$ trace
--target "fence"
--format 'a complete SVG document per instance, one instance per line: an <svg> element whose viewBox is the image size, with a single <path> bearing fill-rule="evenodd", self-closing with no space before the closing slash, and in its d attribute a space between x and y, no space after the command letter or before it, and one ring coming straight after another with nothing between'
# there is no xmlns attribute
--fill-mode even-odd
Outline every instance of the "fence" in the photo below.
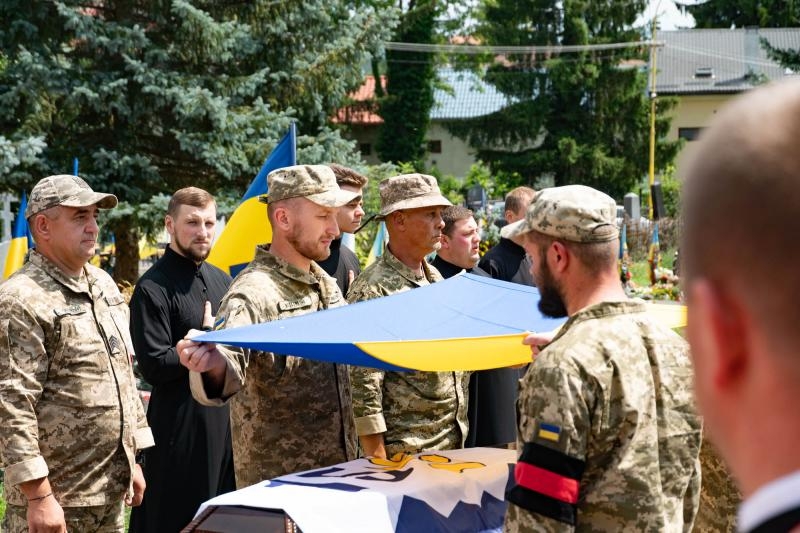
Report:
<svg viewBox="0 0 800 533"><path fill-rule="evenodd" d="M626 225L628 249L631 260L635 261L639 261L647 259L648 254L652 238L654 226L654 222L644 219L639 221L635 221L626 216L624 222ZM658 229L660 248L662 253L668 250L675 250L679 247L680 233L682 225L680 219L674 218L663 218L658 221Z"/></svg>

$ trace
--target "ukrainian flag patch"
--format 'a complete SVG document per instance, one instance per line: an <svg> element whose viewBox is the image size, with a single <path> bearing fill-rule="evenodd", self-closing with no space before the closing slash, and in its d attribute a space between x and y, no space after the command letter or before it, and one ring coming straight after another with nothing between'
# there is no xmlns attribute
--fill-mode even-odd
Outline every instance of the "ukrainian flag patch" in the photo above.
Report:
<svg viewBox="0 0 800 533"><path fill-rule="evenodd" d="M561 431L561 427L553 424L544 423L540 423L537 433L537 438L556 443L558 443L560 439Z"/></svg>

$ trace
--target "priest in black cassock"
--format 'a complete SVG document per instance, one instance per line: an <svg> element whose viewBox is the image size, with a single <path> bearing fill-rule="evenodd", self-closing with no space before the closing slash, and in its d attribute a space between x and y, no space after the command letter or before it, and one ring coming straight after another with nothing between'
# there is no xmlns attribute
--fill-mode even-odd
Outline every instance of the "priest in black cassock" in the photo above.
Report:
<svg viewBox="0 0 800 533"><path fill-rule="evenodd" d="M469 429L464 447L504 445L516 441L516 404L518 393L519 370L514 368L501 368L473 372L470 378L468 410ZM449 278L464 271L474 274L489 277L489 275L478 266L480 237L477 224L472 211L461 206L450 206L443 211L442 215L445 225L442 231L442 245L432 263L445 279Z"/></svg>
<svg viewBox="0 0 800 533"><path fill-rule="evenodd" d="M129 531L143 533L176 533L190 522L201 503L219 494L235 490L235 485L228 406L204 407L193 399L189 387L189 372L179 361L175 346L191 328L202 329L216 312L222 298L231 282L230 276L206 262L214 237L216 221L216 205L212 195L201 189L190 187L177 191L170 201L164 224L172 239L163 257L141 277L136 286L130 304L131 315L130 326L138 366L146 381L153 386L147 417L157 445L143 452L143 468L147 487L142 505L133 509Z"/></svg>

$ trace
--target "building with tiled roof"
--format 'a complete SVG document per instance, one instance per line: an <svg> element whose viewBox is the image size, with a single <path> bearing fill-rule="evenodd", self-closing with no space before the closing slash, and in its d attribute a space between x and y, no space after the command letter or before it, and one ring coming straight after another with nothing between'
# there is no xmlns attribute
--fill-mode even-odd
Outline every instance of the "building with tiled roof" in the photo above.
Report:
<svg viewBox="0 0 800 533"><path fill-rule="evenodd" d="M434 104L430 112L431 123L427 133L428 153L426 164L430 167L436 167L443 173L463 177L475 161L474 153L464 141L453 136L443 125L449 121L480 117L496 112L505 107L510 101L508 97L470 71L457 71L450 68L442 68L437 71L438 81L434 94ZM357 140L364 160L369 164L376 164L380 162L374 148L377 140L379 125L383 122L377 111L375 100L375 76L366 76L364 83L356 92L350 95L351 103L338 111L332 121L349 125L351 137ZM381 82L385 88L385 77Z"/></svg>
<svg viewBox="0 0 800 533"><path fill-rule="evenodd" d="M777 48L800 50L800 28L749 29L695 29L658 32L657 39L665 44L657 50L657 95L679 97L668 138L672 140L682 138L689 141L679 159L691 150L691 141L696 139L719 108L733 96L765 82L799 74L788 71L770 59L761 44L762 37ZM456 71L449 67L438 70L439 83L434 94L435 103L430 113L431 123L427 136L429 153L427 159L428 166L435 166L444 173L462 177L475 161L474 152L465 142L453 136L444 126L447 122L489 115L512 103L508 97L470 71ZM351 96L353 103L339 111L334 121L348 124L353 138L358 140L364 159L370 164L380 163L374 148L381 119L374 101L374 77L368 76L360 89ZM648 69L645 62L636 67Z"/></svg>
<svg viewBox="0 0 800 533"><path fill-rule="evenodd" d="M744 29L696 29L659 32L657 38L666 45L658 50L656 91L659 96L677 96L679 100L674 112L668 139L684 138L687 142L678 159L679 164L692 150L692 141L696 140L720 107L737 94L763 83L796 75L769 58L766 50L761 44L762 37L776 48L800 50L800 28L748 28Z"/></svg>

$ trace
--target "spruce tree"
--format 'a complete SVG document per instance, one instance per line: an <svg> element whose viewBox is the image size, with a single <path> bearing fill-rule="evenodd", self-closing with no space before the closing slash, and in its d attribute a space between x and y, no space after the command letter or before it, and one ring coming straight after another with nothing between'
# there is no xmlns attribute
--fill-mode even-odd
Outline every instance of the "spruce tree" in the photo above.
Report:
<svg viewBox="0 0 800 533"><path fill-rule="evenodd" d="M221 2L210 0L4 0L0 5L0 52L8 61L0 76L0 134L13 142L40 138L46 145L33 161L19 162L7 185L28 190L37 179L50 174L71 172L73 156L80 159L80 174L97 189L112 192L132 206L187 185L201 186L215 194L226 190L242 194L266 157L294 119L300 131L298 160L305 163L339 161L346 164L357 161L353 146L328 126L328 120L350 92L362 82L361 63L388 35L395 23L394 10L367 7L354 11L342 0L310 0L300 3L254 0L247 2ZM138 261L135 207L129 216L114 218L118 256L116 278L135 282Z"/></svg>
<svg viewBox="0 0 800 533"><path fill-rule="evenodd" d="M694 5L690 4L686 6L690 14L694 17L697 28L729 28L733 26L740 28L755 26L764 28L793 27L800 25L800 3L796 0L713 0Z"/></svg>
<svg viewBox="0 0 800 533"><path fill-rule="evenodd" d="M493 172L518 177L511 185L553 182L557 185L580 183L600 189L618 198L641 182L648 169L649 109L646 62L648 50L643 47L612 51L588 51L572 54L515 54L497 58L487 70L486 79L509 98L509 105L497 113L450 126L454 133L468 140L480 159L489 164ZM579 45L637 41L642 37L631 25L644 7L645 1L531 0L484 0L479 32L484 45ZM669 125L663 114L674 102L659 101L657 130L658 138L656 166L662 168L674 158L679 145L663 141Z"/></svg>

